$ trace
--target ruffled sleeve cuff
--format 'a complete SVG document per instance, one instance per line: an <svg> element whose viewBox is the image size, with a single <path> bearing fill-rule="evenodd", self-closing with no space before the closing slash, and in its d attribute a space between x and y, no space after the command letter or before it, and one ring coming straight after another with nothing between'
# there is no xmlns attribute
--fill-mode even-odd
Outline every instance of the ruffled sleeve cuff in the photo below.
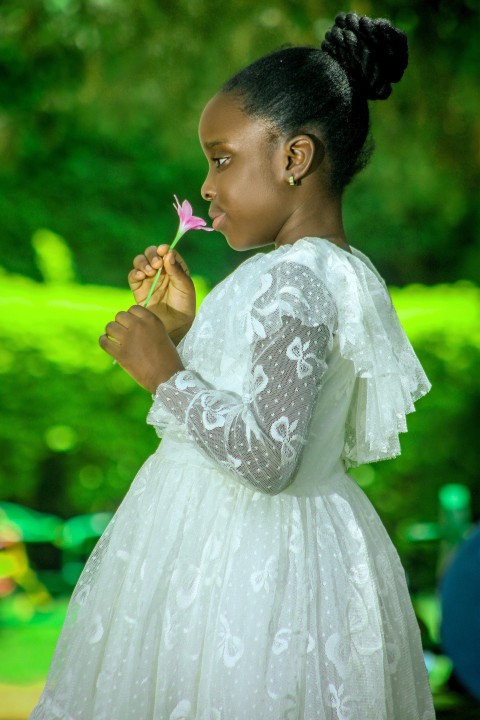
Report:
<svg viewBox="0 0 480 720"><path fill-rule="evenodd" d="M187 408L194 390L201 382L189 371L183 370L176 373L167 381L159 385L152 397L153 403L147 416L147 423L155 427L155 431L159 437L163 437L168 429L178 429L186 426Z"/></svg>
<svg viewBox="0 0 480 720"><path fill-rule="evenodd" d="M341 355L352 362L357 378L353 396L346 423L343 459L347 467L394 458L401 453L399 434L407 431L407 415L415 411L414 403L428 392L431 386L399 320L384 282L370 261L356 249L348 264L332 262L330 280L344 289L337 301L339 316L339 338Z"/></svg>

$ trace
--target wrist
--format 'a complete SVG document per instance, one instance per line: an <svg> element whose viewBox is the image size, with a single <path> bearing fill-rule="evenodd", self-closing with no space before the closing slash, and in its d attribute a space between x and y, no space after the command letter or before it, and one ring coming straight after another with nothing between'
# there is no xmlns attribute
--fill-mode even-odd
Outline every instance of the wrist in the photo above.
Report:
<svg viewBox="0 0 480 720"><path fill-rule="evenodd" d="M171 370L169 373L162 373L154 376L148 384L144 386L146 390L150 392L154 396L158 387L162 384L167 382L179 372L183 371L185 368L180 362L179 365Z"/></svg>
<svg viewBox="0 0 480 720"><path fill-rule="evenodd" d="M176 347L179 343L185 336L190 329L193 323L193 318L192 320L179 328L177 328L169 333L169 337Z"/></svg>

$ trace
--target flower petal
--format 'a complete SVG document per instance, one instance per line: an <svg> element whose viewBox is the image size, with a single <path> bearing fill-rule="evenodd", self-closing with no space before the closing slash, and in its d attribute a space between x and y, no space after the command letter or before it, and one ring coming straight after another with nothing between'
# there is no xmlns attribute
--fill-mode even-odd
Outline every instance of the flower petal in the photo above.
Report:
<svg viewBox="0 0 480 720"><path fill-rule="evenodd" d="M195 230L200 229L209 231L213 231L213 228L206 227L206 221L202 218L193 216L193 212L192 207L188 200L185 199L181 205L179 201L178 197L174 194L175 203L173 204L179 218L179 229L175 239L171 246L172 249L177 241L189 230L193 229Z"/></svg>
<svg viewBox="0 0 480 720"><path fill-rule="evenodd" d="M181 214L182 212L181 219L183 221L188 221L192 218L193 214L193 210L191 204L185 199L181 207Z"/></svg>

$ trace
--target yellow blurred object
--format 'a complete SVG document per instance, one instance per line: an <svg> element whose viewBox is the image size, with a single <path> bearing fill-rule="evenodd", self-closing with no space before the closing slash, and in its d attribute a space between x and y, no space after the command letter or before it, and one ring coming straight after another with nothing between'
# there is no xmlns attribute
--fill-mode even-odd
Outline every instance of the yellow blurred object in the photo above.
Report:
<svg viewBox="0 0 480 720"><path fill-rule="evenodd" d="M11 593L18 585L24 590L31 605L35 607L43 605L52 599L44 585L40 582L36 574L30 566L25 545L22 541L22 534L15 524L9 521L5 513L0 509L0 597Z"/></svg>
<svg viewBox="0 0 480 720"><path fill-rule="evenodd" d="M0 720L26 720L38 701L44 685L44 682L28 685L8 685L0 684Z"/></svg>

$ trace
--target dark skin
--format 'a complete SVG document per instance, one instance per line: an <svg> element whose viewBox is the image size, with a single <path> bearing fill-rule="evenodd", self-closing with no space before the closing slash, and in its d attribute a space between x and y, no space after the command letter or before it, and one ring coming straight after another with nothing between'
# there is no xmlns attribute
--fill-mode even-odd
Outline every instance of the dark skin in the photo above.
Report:
<svg viewBox="0 0 480 720"><path fill-rule="evenodd" d="M263 121L245 115L236 96L219 94L212 98L203 111L199 127L200 142L209 164L209 170L201 191L204 199L210 202L210 214L214 227L224 234L231 247L238 250L257 248L274 243L276 247L286 244L293 244L302 237L318 237L326 239L349 251L342 220L341 198L330 193L328 160L321 138L314 132L272 139L271 130ZM176 345L190 328L195 316L195 291L186 264L176 251L169 252L168 245L148 247L144 253L135 258L128 280L137 303L126 312L119 312L99 339L100 346L146 390L154 393L159 384L168 380L177 372L184 369ZM147 309L142 306L157 270L163 268L160 280ZM298 184L292 187L288 181L292 174Z"/></svg>

